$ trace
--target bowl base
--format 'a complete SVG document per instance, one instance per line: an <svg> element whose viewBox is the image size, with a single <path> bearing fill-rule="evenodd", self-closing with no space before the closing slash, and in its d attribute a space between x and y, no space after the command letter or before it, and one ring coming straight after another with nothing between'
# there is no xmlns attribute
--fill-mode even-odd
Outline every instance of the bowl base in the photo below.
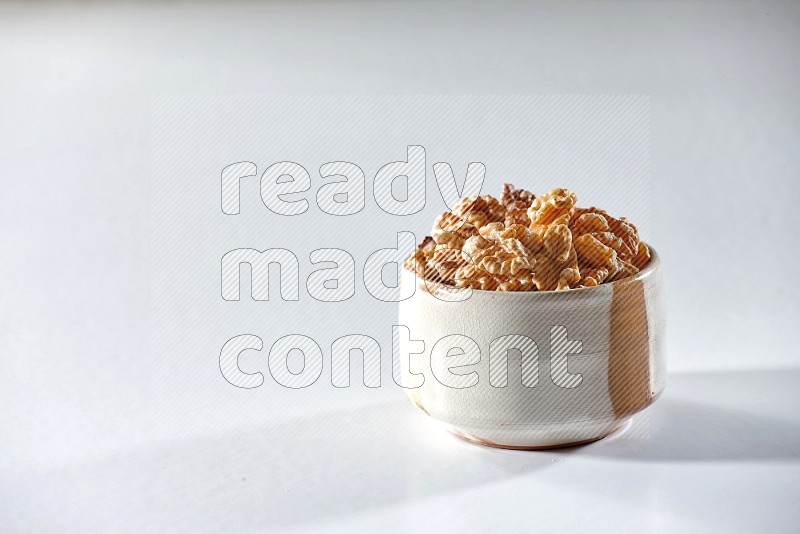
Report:
<svg viewBox="0 0 800 534"><path fill-rule="evenodd" d="M489 447L516 450L548 450L585 445L597 441L617 432L626 427L630 417L625 419L603 424L585 425L582 432L550 433L540 427L526 432L515 432L513 436L505 432L492 431L487 429L466 428L438 421L447 431L460 439L476 444Z"/></svg>
<svg viewBox="0 0 800 534"><path fill-rule="evenodd" d="M550 450L580 446L588 444L602 439L619 430L623 425L618 426L607 433L595 437L582 440L557 444L545 445L512 445L492 442L484 440L480 438L465 435L454 429L449 429L449 432L460 439L475 444L488 447L511 450L536 451Z"/></svg>

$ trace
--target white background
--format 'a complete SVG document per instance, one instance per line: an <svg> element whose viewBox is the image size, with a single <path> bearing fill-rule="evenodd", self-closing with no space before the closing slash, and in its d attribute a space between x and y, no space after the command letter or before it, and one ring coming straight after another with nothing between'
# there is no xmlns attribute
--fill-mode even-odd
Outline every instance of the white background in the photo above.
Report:
<svg viewBox="0 0 800 534"><path fill-rule="evenodd" d="M262 391L263 411L252 411L254 400L232 389L196 407L204 392L182 387L181 376L163 376L150 348L154 329L151 287L151 101L159 94L631 94L651 96L649 240L662 255L668 305L668 362L674 395L698 396L713 408L685 407L686 397L664 401L667 411L636 423L649 429L641 451L692 421L703 432L695 450L691 433L677 434L675 450L643 457L644 465L622 465L571 454L573 470L549 471L564 505L597 493L604 480L627 475L646 497L636 513L621 505L617 518L629 513L657 531L679 526L746 527L758 510L748 508L747 488L736 494L736 480L749 480L774 501L796 495L797 452L778 443L797 443L797 423L774 425L751 414L789 419L785 403L798 397L785 369L800 364L797 338L798 178L800 174L799 7L792 2L613 2L513 4L445 3L276 3L267 4L189 5L0 4L0 242L1 470L0 514L19 530L65 530L57 518L111 530L289 526L305 512L290 493L317 484L322 490L299 492L316 511L308 521L350 518L362 525L380 525L397 500L415 511L469 502L469 492L523 496L541 483L527 469L543 460L485 453L414 434L413 447L427 448L419 464L431 470L443 469L443 483L415 478L414 460L399 443L382 443L404 469L388 463L361 424L371 424L398 440L424 426L394 404L401 392L385 388L374 397L355 391L333 398L322 392L308 400ZM323 450L308 447L305 437L329 445L345 462L309 462L306 469L274 468L256 492L227 488L222 506L207 505L224 486L215 475L236 473L236 480L280 460L306 461ZM189 376L214 370L213 354L174 354ZM742 516L730 525L703 512L725 501ZM231 447L240 455L265 450L263 460L216 462ZM441 466L450 453L473 466L465 472ZM752 448L724 448L740 435L750 435ZM630 488L611 493L622 502L638 498ZM144 519L152 503L162 503L151 524ZM731 480L721 477L728 461L738 466ZM769 515L778 524L790 514L780 508ZM694 486L709 502L686 495ZM701 482L681 478L700 471ZM272 158L258 155L261 170Z"/></svg>

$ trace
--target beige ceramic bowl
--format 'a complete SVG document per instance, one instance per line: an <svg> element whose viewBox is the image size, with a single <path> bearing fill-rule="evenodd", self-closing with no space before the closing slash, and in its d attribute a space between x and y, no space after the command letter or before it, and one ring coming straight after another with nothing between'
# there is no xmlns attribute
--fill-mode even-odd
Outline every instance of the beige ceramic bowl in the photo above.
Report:
<svg viewBox="0 0 800 534"><path fill-rule="evenodd" d="M449 287L417 279L414 273L403 268L400 284L416 284L414 296L400 303L399 324L408 327L408 335L399 337L400 354L412 353L400 370L406 393L417 407L460 437L486 445L510 448L533 449L572 445L600 439L620 427L628 418L652 404L664 388L665 366L663 346L664 312L658 255L653 249L650 265L632 277L591 288L554 292L513 292L473 291L467 299L458 302ZM417 388L407 387L422 378L425 382Z"/></svg>

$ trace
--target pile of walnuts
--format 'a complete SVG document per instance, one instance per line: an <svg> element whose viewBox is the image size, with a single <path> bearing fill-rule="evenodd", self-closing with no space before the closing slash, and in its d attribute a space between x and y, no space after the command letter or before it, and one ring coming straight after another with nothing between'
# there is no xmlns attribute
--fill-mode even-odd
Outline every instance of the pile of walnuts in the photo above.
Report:
<svg viewBox="0 0 800 534"><path fill-rule="evenodd" d="M436 218L431 234L423 240L405 264L424 279L436 281L457 287L502 291L561 290L594 286L635 274L650 261L650 250L640 239L636 227L623 218L617 219L596 208L577 208L575 194L559 187L539 197L505 183L501 199L486 195L461 199L450 212L444 212Z"/></svg>

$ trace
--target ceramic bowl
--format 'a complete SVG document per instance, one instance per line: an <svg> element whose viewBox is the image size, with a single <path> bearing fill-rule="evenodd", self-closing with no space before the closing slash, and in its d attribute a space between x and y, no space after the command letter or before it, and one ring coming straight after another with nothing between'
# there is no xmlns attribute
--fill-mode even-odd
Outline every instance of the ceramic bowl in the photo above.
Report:
<svg viewBox="0 0 800 534"><path fill-rule="evenodd" d="M400 365L401 384L414 405L458 436L485 445L509 448L534 449L574 445L600 439L621 427L630 417L653 403L665 386L665 362L663 340L665 320L659 256L653 249L650 264L634 276L599 286L565 291L535 292L457 291L445 285L419 279L412 271L402 269L400 284L416 286L413 296L399 303L399 327L407 327L407 335L399 335L399 354L407 357Z"/></svg>

